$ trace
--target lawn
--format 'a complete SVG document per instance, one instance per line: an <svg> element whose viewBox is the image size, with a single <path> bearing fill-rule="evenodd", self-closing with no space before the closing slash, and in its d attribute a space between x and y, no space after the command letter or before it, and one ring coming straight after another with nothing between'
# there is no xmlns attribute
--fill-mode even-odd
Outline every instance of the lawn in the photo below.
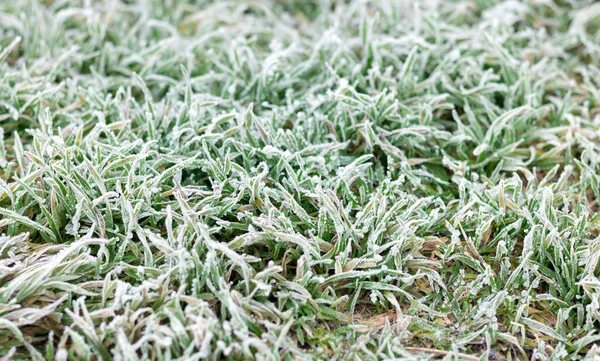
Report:
<svg viewBox="0 0 600 361"><path fill-rule="evenodd" d="M340 0L0 0L0 360L399 360L571 360L600 358L600 124L600 3L589 0L413 0L344 1Z"/></svg>

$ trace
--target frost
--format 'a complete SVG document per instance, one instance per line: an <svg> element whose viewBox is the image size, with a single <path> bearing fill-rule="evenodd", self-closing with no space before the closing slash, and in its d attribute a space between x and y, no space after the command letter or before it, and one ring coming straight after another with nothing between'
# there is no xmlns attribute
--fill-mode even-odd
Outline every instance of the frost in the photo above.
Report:
<svg viewBox="0 0 600 361"><path fill-rule="evenodd" d="M600 181L598 5L590 1L262 1L196 2L185 0L166 5L158 1L33 1L0 3L0 217L0 339L0 358L29 359L176 360L209 359L415 359L422 355L461 359L577 359L597 356L600 285L596 274L600 260L598 202Z"/></svg>

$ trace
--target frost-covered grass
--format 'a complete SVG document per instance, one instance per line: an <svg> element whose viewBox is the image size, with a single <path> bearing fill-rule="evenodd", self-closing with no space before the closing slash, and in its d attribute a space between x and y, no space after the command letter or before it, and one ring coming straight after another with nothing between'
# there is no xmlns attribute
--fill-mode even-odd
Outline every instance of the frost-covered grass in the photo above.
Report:
<svg viewBox="0 0 600 361"><path fill-rule="evenodd" d="M571 0L357 1L325 0L222 1L134 0L0 0L0 328L0 359L65 360L354 360L446 358L450 360L565 360L600 357L600 325L600 214L600 2Z"/></svg>

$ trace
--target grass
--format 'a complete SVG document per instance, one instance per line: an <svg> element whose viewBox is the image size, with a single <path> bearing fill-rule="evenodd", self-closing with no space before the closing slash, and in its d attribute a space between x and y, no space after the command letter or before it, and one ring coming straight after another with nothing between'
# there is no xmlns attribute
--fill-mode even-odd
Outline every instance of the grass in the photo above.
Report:
<svg viewBox="0 0 600 361"><path fill-rule="evenodd" d="M316 1L25 0L0 2L0 338L1 360L376 360L383 359L510 360L570 360L600 357L600 214L600 3L580 0Z"/></svg>

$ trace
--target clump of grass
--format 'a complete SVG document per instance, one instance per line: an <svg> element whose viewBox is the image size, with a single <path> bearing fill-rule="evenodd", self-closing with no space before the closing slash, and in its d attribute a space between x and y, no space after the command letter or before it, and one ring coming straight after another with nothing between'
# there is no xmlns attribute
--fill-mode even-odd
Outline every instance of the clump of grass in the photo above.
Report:
<svg viewBox="0 0 600 361"><path fill-rule="evenodd" d="M598 196L600 192L600 5L591 1L224 1L25 1L0 3L0 356L4 359L62 360L347 359L437 358L479 360L598 358L600 304Z"/></svg>

